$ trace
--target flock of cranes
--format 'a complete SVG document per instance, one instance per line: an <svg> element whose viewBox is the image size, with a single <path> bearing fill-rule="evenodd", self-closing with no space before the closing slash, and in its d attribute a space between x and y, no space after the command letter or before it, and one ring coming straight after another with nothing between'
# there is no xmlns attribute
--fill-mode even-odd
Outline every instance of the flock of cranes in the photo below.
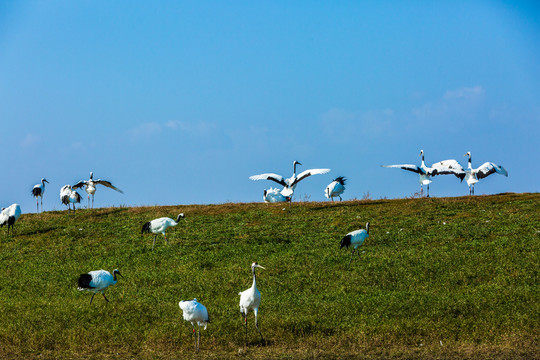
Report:
<svg viewBox="0 0 540 360"><path fill-rule="evenodd" d="M508 176L508 172L501 166L488 161L474 170L471 163L471 153L464 154L468 157L468 166L465 170L456 160L452 159L437 162L430 167L425 165L423 149L420 153L421 159L421 165L402 164L392 165L382 165L389 168L399 168L419 174L419 180L422 187L427 185L427 196L429 196L429 185L433 176L452 174L461 180L465 179L469 187L470 196L474 194L474 185L480 180L494 173ZM251 176L250 180L271 180L281 185L284 189L272 188L264 191L264 202L280 202L291 201L292 196L299 182L313 175L329 173L331 169L309 169L296 175L296 166L302 164L297 161L293 161L293 175L289 179L273 173L265 173ZM256 268L266 269L256 262L252 262L251 268L253 279L252 286L248 289L238 293L240 297L239 306L244 321L246 346L247 344L247 319L250 311L254 313L255 327L263 344L264 339L258 324L259 307L261 302L261 294L256 285ZM71 203L75 211L75 204L81 202L81 197L76 190L83 187L88 195L88 206L93 208L96 185L102 185L122 193L122 191L114 186L108 180L94 180L92 171L89 180L82 180L72 186L68 184L62 187L60 193L61 202L68 206L69 213ZM115 269L112 274L105 270L96 270L80 275L78 279L78 290L85 290L93 293L89 303L91 304L96 293L101 293L104 299L109 302L103 291L118 282L117 276L122 276L119 270ZM195 349L199 351L201 325L205 329L210 321L207 309L204 305L193 299L179 302L179 306L183 313L184 320L190 322L195 334L195 323L198 327ZM185 219L185 214L179 213L176 220L166 217L158 218L143 224L141 231L141 236L145 233L155 233L152 246L153 251L158 234L162 234L166 242L170 244L166 236L166 232L169 227L177 226L181 219ZM349 267L353 257L358 247L362 245L369 236L369 221L365 228L352 231L345 235L341 240L340 249L352 247L352 252L348 263ZM0 211L0 226L8 225L8 234L21 214L21 209L18 204L14 204ZM341 195L345 191L346 178L341 176L334 179L325 189L325 196L333 201L335 196L342 200ZM43 196L45 192L45 183L49 183L44 177L40 183L35 185L32 190L32 194L36 199L36 206L38 213L40 201L43 212Z"/></svg>

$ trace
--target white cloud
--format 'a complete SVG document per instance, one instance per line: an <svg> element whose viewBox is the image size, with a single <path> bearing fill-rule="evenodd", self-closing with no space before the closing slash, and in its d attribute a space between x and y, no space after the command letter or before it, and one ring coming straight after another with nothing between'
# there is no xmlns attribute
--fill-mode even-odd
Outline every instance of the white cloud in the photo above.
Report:
<svg viewBox="0 0 540 360"><path fill-rule="evenodd" d="M391 109L372 110L364 112L355 112L343 109L334 108L328 111L321 116L321 125L326 136L338 141L349 141L363 134L377 135L386 132L391 127L391 123L394 117L394 111Z"/></svg>
<svg viewBox="0 0 540 360"><path fill-rule="evenodd" d="M130 134L135 137L153 135L161 132L162 127L163 126L158 123L154 122L150 122L148 123L144 123L135 128L134 128L130 130Z"/></svg>
<svg viewBox="0 0 540 360"><path fill-rule="evenodd" d="M430 102L428 102L421 106L412 109L412 114L419 120L429 119L432 120L453 120L458 121L463 118L470 118L475 116L484 99L485 92L483 86L475 86L473 87L463 87L456 89L446 91L440 99Z"/></svg>
<svg viewBox="0 0 540 360"><path fill-rule="evenodd" d="M454 90L447 90L443 97L446 101L447 100L461 99L471 101L475 101L484 96L484 90L482 86L476 86L474 87L464 87Z"/></svg>
<svg viewBox="0 0 540 360"><path fill-rule="evenodd" d="M24 139L20 142L21 147L26 148L30 147L37 143L39 140L39 136L32 134L27 134Z"/></svg>

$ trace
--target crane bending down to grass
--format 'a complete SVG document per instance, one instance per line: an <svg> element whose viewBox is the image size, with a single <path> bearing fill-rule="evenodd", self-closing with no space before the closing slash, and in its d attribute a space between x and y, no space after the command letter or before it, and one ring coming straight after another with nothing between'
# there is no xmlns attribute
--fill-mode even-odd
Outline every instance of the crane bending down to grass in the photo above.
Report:
<svg viewBox="0 0 540 360"><path fill-rule="evenodd" d="M141 231L141 236L145 233L152 233L156 234L153 241L152 249L153 251L155 243L158 233L162 233L167 243L170 244L166 236L166 231L168 227L172 227L177 226L181 218L185 219L185 215L181 212L178 216L176 221L170 218L166 217L158 218L144 224Z"/></svg>

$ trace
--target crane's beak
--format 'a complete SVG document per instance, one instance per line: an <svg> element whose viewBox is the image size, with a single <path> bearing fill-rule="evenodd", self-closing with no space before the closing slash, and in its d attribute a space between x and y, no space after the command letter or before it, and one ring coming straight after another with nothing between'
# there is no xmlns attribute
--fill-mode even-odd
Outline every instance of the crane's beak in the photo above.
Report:
<svg viewBox="0 0 540 360"><path fill-rule="evenodd" d="M258 267L266 270L263 266L257 264L256 267Z"/></svg>

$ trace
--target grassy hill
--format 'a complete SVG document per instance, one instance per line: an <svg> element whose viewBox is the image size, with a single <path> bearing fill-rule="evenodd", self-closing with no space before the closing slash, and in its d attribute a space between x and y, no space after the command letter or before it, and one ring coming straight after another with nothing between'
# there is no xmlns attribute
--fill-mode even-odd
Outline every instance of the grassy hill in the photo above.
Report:
<svg viewBox="0 0 540 360"><path fill-rule="evenodd" d="M232 204L191 206L116 208L23 214L15 226L15 236L6 237L6 228L0 229L0 358L83 358L413 358L533 358L539 356L540 310L539 278L540 194L505 194L491 196L312 203L274 204ZM262 295L258 324L268 344L261 346L251 313L249 318L248 347L244 343L243 321L238 309L238 292L251 287L250 265L255 260L267 269L258 271L257 283ZM184 322L177 302L195 297L208 308L212 322L201 336L201 352L195 356L190 324ZM90 306L91 293L77 291L77 276L90 270L119 268L124 277L106 291L110 304L98 293ZM180 212L186 213L186 222L168 231L170 246L159 235L153 252L151 235L139 236L142 223L163 216L175 217ZM370 220L370 236L348 268L350 250L339 250L340 239L348 232L364 226Z"/></svg>

